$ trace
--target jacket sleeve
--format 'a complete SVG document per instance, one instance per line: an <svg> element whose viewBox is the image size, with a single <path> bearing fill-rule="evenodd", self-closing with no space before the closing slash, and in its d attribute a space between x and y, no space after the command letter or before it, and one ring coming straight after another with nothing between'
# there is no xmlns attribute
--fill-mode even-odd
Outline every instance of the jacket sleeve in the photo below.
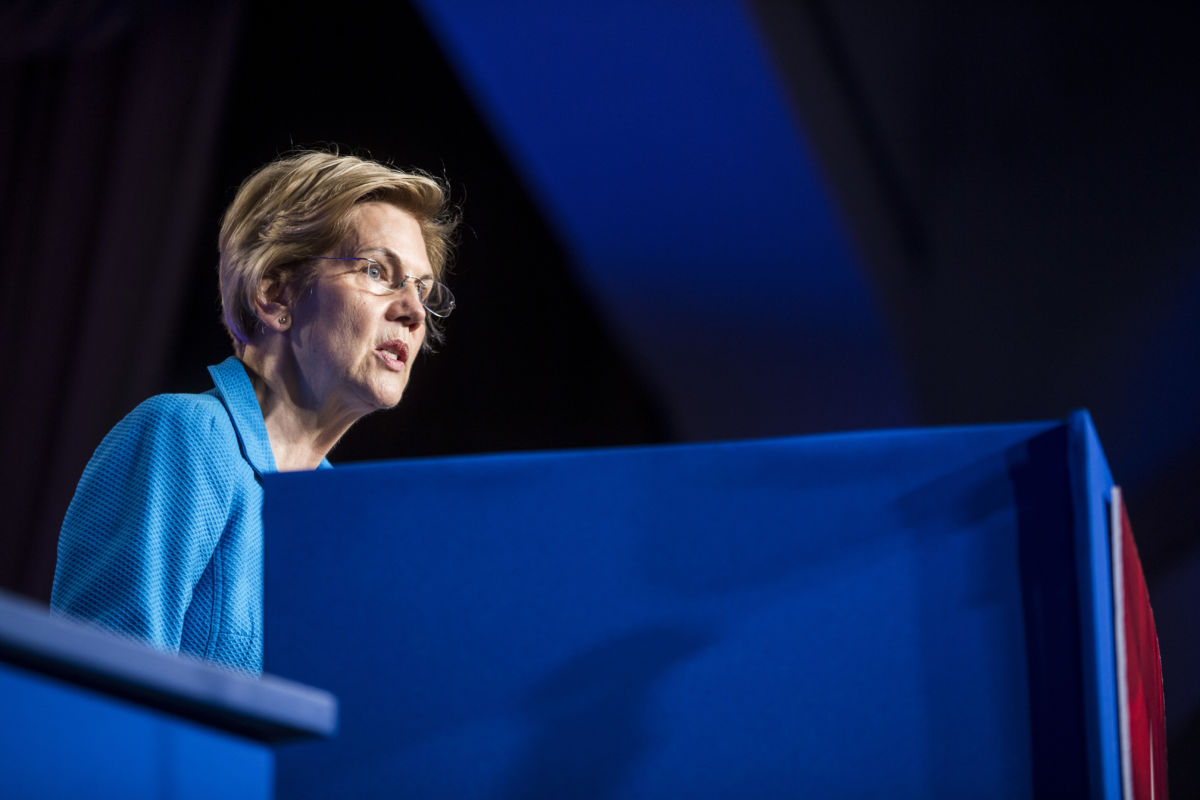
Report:
<svg viewBox="0 0 1200 800"><path fill-rule="evenodd" d="M197 396L161 395L141 404L106 436L85 469L61 529L51 606L57 611L138 637L163 650L179 651L183 622L194 591L228 522L232 492L229 467L228 422Z"/></svg>

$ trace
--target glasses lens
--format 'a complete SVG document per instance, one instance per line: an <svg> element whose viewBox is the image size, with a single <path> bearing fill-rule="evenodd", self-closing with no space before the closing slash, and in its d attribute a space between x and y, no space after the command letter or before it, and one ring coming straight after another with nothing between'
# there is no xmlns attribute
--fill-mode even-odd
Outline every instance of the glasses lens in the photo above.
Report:
<svg viewBox="0 0 1200 800"><path fill-rule="evenodd" d="M443 283L433 281L428 284L428 292L422 301L427 310L439 317L446 317L455 308L455 301L451 292Z"/></svg>
<svg viewBox="0 0 1200 800"><path fill-rule="evenodd" d="M393 291L389 276L383 266L371 260L365 259L353 259L358 262L354 275L360 286L370 292L377 295L387 295Z"/></svg>

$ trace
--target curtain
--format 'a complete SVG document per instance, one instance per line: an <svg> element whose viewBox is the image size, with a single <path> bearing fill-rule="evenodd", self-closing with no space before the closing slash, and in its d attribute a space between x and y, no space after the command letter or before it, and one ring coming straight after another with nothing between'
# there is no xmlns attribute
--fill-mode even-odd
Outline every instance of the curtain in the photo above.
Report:
<svg viewBox="0 0 1200 800"><path fill-rule="evenodd" d="M3 502L7 517L0 540L0 587L47 600L53 574L58 528L82 468L106 431L159 384L195 248L212 239L213 232L199 229L237 42L242 7L233 0L205 3L124 2L10 4L0 11L0 329L4 340L0 432L4 458Z"/></svg>

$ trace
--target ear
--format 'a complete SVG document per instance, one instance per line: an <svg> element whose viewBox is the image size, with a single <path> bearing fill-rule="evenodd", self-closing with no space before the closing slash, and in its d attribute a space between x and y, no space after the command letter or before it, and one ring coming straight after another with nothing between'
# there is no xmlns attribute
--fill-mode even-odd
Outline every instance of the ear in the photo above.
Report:
<svg viewBox="0 0 1200 800"><path fill-rule="evenodd" d="M278 273L264 277L260 282L254 298L255 312L265 329L281 333L289 329L293 323L291 312L292 300L291 288Z"/></svg>

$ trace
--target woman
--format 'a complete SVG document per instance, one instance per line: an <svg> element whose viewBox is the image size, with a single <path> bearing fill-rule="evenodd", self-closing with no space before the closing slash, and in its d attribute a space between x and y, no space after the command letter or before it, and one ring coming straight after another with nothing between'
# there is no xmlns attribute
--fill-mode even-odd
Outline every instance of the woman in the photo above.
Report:
<svg viewBox="0 0 1200 800"><path fill-rule="evenodd" d="M419 352L441 339L439 323L454 307L453 297L441 282L455 225L443 187L435 180L350 156L309 151L270 163L246 179L224 217L220 234L220 280L224 318L237 355L209 369L215 388L201 395L159 395L141 404L108 434L85 469L62 526L51 606L55 609L143 639L161 649L188 653L249 672L262 672L262 474L329 466L326 454L359 417L399 403Z"/></svg>

